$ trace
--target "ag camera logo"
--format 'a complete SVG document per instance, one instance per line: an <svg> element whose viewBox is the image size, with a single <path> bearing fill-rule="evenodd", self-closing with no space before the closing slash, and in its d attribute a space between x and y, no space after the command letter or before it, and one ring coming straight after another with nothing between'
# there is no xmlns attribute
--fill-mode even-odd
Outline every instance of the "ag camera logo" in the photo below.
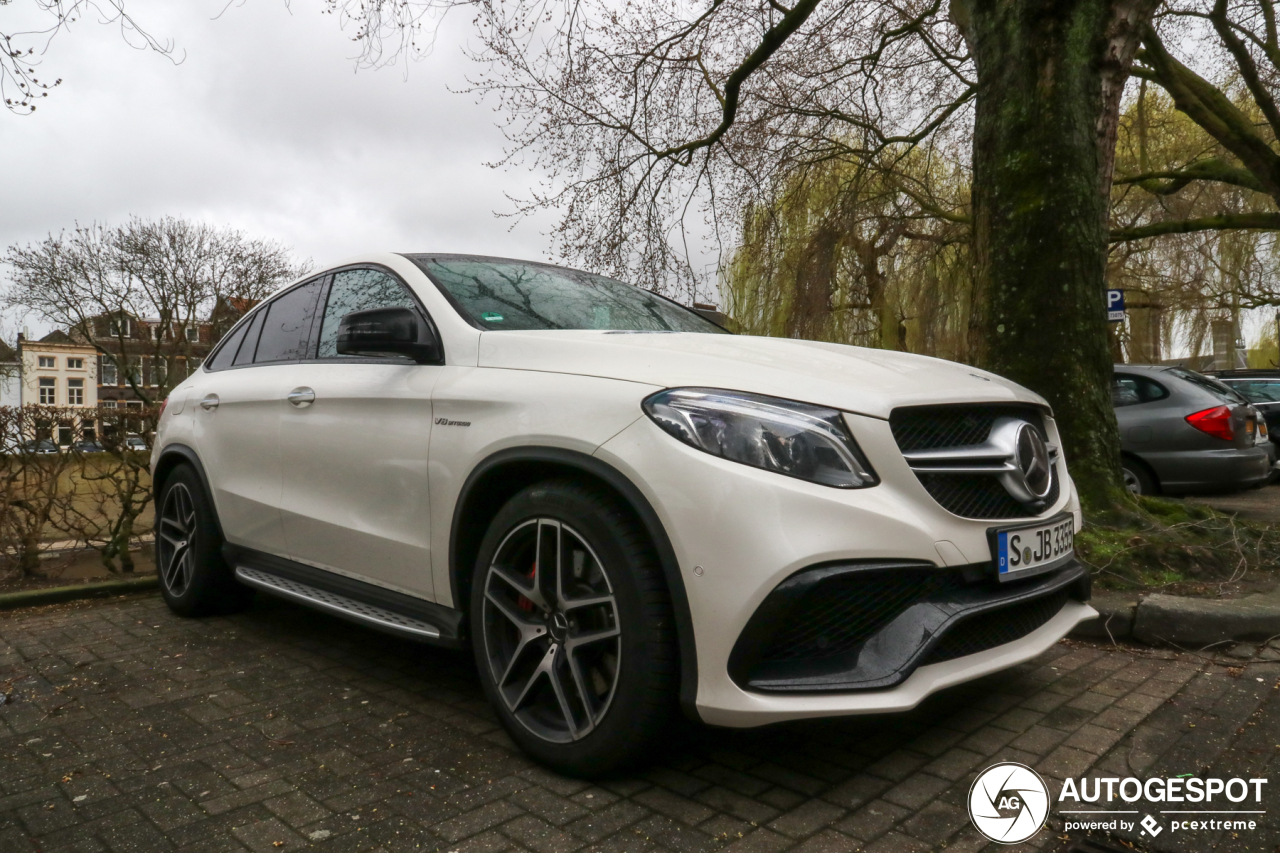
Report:
<svg viewBox="0 0 1280 853"><path fill-rule="evenodd" d="M1040 775L1026 765L1010 762L995 764L978 775L970 789L968 808L972 822L982 835L994 842L1005 844L1017 844L1032 838L1043 826L1049 813L1050 799L1046 784Z"/></svg>

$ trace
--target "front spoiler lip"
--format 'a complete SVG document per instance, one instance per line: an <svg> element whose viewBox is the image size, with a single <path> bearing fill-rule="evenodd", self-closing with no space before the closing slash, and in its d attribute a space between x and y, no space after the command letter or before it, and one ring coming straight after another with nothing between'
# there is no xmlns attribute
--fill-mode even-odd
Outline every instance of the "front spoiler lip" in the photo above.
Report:
<svg viewBox="0 0 1280 853"><path fill-rule="evenodd" d="M700 719L708 725L745 728L787 721L857 715L900 713L912 710L933 693L1012 667L1041 655L1082 622L1097 618L1098 614L1089 604L1070 600L1056 616L1035 631L1018 641L950 661L918 667L905 682L891 689L845 693L769 694L737 691L729 702L721 701L714 706L699 701L696 706Z"/></svg>
<svg viewBox="0 0 1280 853"><path fill-rule="evenodd" d="M967 617L1052 595L1079 586L1075 599L1087 599L1088 572L1074 558L1054 572L999 586L972 586L915 601L853 650L815 662L762 663L752 655L761 651L779 618L804 618L789 608L791 602L798 604L807 589L833 575L854 574L893 568L892 564L837 565L801 572L784 582L769 597L785 599L778 614L763 605L758 613L762 620L752 619L742 633L729 660L730 675L740 688L760 692L844 692L874 690L892 687L905 682L949 630ZM918 564L901 564L901 568L918 568Z"/></svg>

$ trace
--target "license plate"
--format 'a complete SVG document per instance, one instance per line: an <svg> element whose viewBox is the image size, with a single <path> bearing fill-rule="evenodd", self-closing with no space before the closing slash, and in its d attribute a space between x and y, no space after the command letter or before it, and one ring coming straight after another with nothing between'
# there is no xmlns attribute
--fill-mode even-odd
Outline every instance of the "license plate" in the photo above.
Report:
<svg viewBox="0 0 1280 853"><path fill-rule="evenodd" d="M1070 514L1058 516L1051 520L1012 528L1002 528L992 531L994 540L993 545L999 580L1004 581L1049 570L1072 559L1074 544L1074 519Z"/></svg>

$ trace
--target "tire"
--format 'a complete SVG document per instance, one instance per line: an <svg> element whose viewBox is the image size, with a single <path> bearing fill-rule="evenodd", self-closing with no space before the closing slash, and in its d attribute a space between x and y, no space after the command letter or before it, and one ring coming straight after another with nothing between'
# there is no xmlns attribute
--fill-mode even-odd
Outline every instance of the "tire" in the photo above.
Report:
<svg viewBox="0 0 1280 853"><path fill-rule="evenodd" d="M1136 495L1151 495L1158 494L1159 490L1152 476L1142 464L1126 458L1122 460L1122 469L1124 484L1127 490Z"/></svg>
<svg viewBox="0 0 1280 853"><path fill-rule="evenodd" d="M469 606L473 648L485 693L509 735L533 758L564 775L595 778L623 771L652 755L676 709L677 653L670 602L655 553L641 528L609 493L571 480L554 480L531 486L516 494L495 516L482 543L473 576Z"/></svg>
<svg viewBox="0 0 1280 853"><path fill-rule="evenodd" d="M244 608L252 598L252 590L235 581L233 571L222 557L221 548L223 541L212 504L198 475L189 465L182 464L173 469L166 481L158 501L155 554L161 592L169 608L178 615L190 617L232 612Z"/></svg>

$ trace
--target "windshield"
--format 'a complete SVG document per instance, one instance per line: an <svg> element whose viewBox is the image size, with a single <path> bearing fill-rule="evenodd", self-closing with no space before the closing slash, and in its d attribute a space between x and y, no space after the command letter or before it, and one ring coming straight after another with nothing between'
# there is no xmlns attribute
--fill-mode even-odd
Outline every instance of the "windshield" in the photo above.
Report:
<svg viewBox="0 0 1280 853"><path fill-rule="evenodd" d="M516 261L426 256L410 256L452 299L456 307L475 324L489 331L574 329L667 332L727 333L721 327L676 303L645 290L607 278L570 269Z"/></svg>
<svg viewBox="0 0 1280 853"><path fill-rule="evenodd" d="M1280 402L1280 379L1242 379L1222 380L1254 403L1269 403Z"/></svg>
<svg viewBox="0 0 1280 853"><path fill-rule="evenodd" d="M1245 404L1249 402L1241 394L1217 380L1194 371L1179 367L1169 368L1168 373L1192 383L1212 393L1227 402L1238 404Z"/></svg>

